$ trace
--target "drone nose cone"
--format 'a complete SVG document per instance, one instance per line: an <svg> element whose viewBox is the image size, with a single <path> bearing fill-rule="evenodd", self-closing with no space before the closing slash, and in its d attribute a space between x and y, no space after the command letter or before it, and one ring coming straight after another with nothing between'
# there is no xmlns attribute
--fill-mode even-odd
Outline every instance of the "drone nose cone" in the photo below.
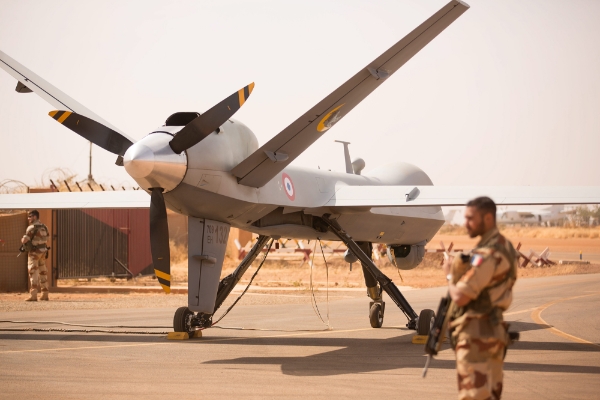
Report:
<svg viewBox="0 0 600 400"><path fill-rule="evenodd" d="M155 161L154 152L148 147L140 143L136 143L129 148L126 152L123 160L124 166L129 175L135 178L144 178L150 175L154 169Z"/></svg>
<svg viewBox="0 0 600 400"><path fill-rule="evenodd" d="M169 144L173 137L173 135L163 132L154 132L138 141L128 148L123 157L123 163L127 172L144 190L148 190L152 188L162 188L165 193L170 191L177 187L182 181L185 176L187 169L187 156L185 151L180 154L174 153Z"/></svg>

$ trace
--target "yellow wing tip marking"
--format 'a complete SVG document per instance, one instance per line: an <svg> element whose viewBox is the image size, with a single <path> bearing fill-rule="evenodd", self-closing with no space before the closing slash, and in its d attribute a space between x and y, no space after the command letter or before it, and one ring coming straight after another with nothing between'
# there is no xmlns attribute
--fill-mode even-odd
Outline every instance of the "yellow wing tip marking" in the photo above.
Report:
<svg viewBox="0 0 600 400"><path fill-rule="evenodd" d="M72 113L68 111L65 111L57 121L62 124Z"/></svg>
<svg viewBox="0 0 600 400"><path fill-rule="evenodd" d="M253 81L249 86L248 84L248 90L249 94L251 94L254 88L255 84Z"/></svg>
<svg viewBox="0 0 600 400"><path fill-rule="evenodd" d="M57 110L55 110L48 113L48 115L52 117L54 117L59 111Z"/></svg>

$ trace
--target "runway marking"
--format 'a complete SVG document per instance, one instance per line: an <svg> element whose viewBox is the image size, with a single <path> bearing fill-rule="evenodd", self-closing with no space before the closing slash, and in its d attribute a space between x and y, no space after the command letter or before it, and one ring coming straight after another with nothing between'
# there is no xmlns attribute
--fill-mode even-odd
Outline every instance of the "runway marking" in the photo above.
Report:
<svg viewBox="0 0 600 400"><path fill-rule="evenodd" d="M87 346L83 347L63 348L42 349L20 350L4 351L0 351L0 354L13 353L41 352L52 351L74 350L89 349L115 348L126 347L144 346L159 345L170 345L174 343L144 343L142 344L115 345L105 346Z"/></svg>
<svg viewBox="0 0 600 400"><path fill-rule="evenodd" d="M303 336L323 334L336 333L346 333L364 331L371 330L374 328L358 328L360 329L338 330L333 329L331 330L326 330L311 332L304 332L285 334L280 335L260 336L237 337L221 338L216 338L214 339L204 338L208 341L214 342L217 341L242 340L247 339L262 339L271 338L288 337ZM388 328L402 328L398 326L393 327Z"/></svg>
<svg viewBox="0 0 600 400"><path fill-rule="evenodd" d="M541 313L546 309L555 304L571 300L580 298L593 296L600 295L600 291L592 294L577 296L555 300L538 307L532 312L531 317L536 324L551 326L541 317ZM549 327L548 330L552 333L556 335L578 343L588 344L596 347L600 347L600 345L575 336L562 331L554 327Z"/></svg>
<svg viewBox="0 0 600 400"><path fill-rule="evenodd" d="M518 314L527 312L535 310L537 308L530 308L528 309L523 310L519 311L515 311L502 314L505 316L506 316Z"/></svg>
<svg viewBox="0 0 600 400"><path fill-rule="evenodd" d="M274 335L239 337L232 337L212 338L204 337L203 341L211 343L213 342L253 339L260 339L286 337L303 336L323 334L334 333L345 333L371 330L374 328L358 328L360 329L336 330L327 330L311 332L302 332L278 335ZM184 341L180 343L153 343L133 344L123 345L101 346L89 346L81 347L63 348L41 349L22 350L0 351L0 354L13 353L43 352L52 351L75 350L93 349L114 348L160 345L173 345L187 343ZM399 326L392 326L391 328L402 328Z"/></svg>

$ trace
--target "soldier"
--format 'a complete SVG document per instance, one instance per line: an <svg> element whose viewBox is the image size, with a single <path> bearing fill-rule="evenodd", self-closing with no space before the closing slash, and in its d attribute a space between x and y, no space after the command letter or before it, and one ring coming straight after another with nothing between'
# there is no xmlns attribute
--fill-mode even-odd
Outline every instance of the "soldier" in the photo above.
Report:
<svg viewBox="0 0 600 400"><path fill-rule="evenodd" d="M48 249L46 244L49 234L48 229L44 224L39 221L39 211L33 210L28 213L28 219L29 225L21 241L26 252L28 252L28 269L31 287L30 297L25 301L37 301L37 292L38 280L41 291L41 296L40 300L48 300L48 294L47 271L45 263L46 256Z"/></svg>
<svg viewBox="0 0 600 400"><path fill-rule="evenodd" d="M499 233L496 223L496 205L489 197L480 197L468 202L465 213L465 225L471 238L480 236L481 240L470 254L449 259L443 266L449 282L449 292L454 304L450 311L449 330L451 334L451 342L456 354L459 399L500 399L503 385L503 361L509 339L508 332L508 325L504 322L502 313L509 307L512 301L512 288L516 280L517 254L511 243Z"/></svg>

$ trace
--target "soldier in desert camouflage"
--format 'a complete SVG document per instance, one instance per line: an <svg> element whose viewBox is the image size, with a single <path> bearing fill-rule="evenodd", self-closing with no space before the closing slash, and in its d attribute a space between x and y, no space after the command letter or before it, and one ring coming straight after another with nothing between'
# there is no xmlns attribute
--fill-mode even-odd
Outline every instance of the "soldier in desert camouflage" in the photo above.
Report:
<svg viewBox="0 0 600 400"><path fill-rule="evenodd" d="M459 399L501 399L503 384L503 360L509 340L508 325L504 322L502 313L509 307L512 301L512 288L516 280L517 254L511 243L499 233L496 223L496 205L490 198L481 197L468 202L465 214L465 225L470 237L480 236L481 240L470 254L449 259L443 266L449 281L449 292L454 304L449 311L450 315L449 330L451 334L451 341L456 354Z"/></svg>
<svg viewBox="0 0 600 400"><path fill-rule="evenodd" d="M21 241L26 252L28 252L28 269L31 286L30 297L25 301L37 301L37 288L39 283L41 294L40 300L48 300L48 294L47 271L45 263L46 255L48 250L47 246L47 242L49 234L48 229L44 224L39 221L39 211L33 210L28 213L28 219L29 225Z"/></svg>

